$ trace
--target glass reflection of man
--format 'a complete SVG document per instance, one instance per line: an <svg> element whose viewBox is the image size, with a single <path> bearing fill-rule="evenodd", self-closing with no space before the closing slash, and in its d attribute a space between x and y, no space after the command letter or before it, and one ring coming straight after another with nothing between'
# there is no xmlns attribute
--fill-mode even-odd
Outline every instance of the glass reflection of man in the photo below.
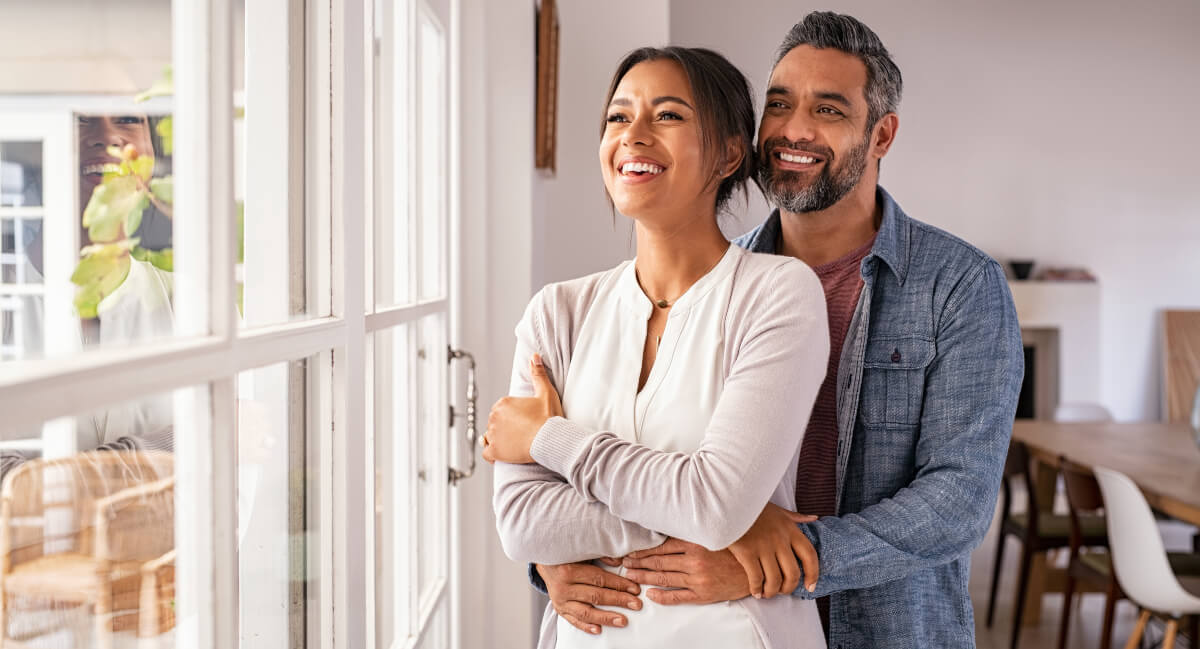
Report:
<svg viewBox="0 0 1200 649"><path fill-rule="evenodd" d="M147 263L134 261L122 285L101 303L99 318L80 320L83 345L126 345L171 335L173 328L172 298L173 280L171 273L160 270ZM79 248L92 245L81 216L95 189L101 182L107 165L115 165L120 161L108 154L108 147L132 145L142 155L153 155L162 148L153 131L154 118L136 114L121 115L78 115L79 203L77 220L80 229ZM159 395L77 418L77 449L173 450L171 397ZM141 225L135 234L141 247L156 250L171 246L172 229L170 219L151 205L143 213ZM43 246L56 244L44 241L40 230L28 246L30 261L39 274L43 272L42 256ZM0 454L0 478L29 458L20 451L3 450ZM156 171L162 173L169 160L156 158Z"/></svg>
<svg viewBox="0 0 1200 649"><path fill-rule="evenodd" d="M154 119L144 115L128 114L124 115L81 115L77 116L79 164L79 209L81 215L96 187L100 184L106 165L115 165L120 161L108 154L108 146L124 147L131 144L141 155L155 155L156 150L161 150L161 146L156 147L153 126ZM171 221L151 205L143 214L142 224L137 233L142 247L153 250L161 249L171 245ZM81 247L90 243L85 229L81 229Z"/></svg>

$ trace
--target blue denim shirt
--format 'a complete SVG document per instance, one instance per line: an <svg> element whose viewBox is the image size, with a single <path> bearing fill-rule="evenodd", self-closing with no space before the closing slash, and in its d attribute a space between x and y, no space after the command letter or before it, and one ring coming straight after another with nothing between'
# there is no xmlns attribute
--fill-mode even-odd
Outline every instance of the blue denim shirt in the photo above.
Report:
<svg viewBox="0 0 1200 649"><path fill-rule="evenodd" d="M838 379L837 516L800 526L819 552L821 572L815 593L797 589L796 597L830 597L829 649L942 649L975 647L973 613L968 591L970 552L982 541L992 518L1024 370L1020 326L1001 265L962 240L907 216L884 189L877 189L883 215L876 241L860 267L864 285L841 352ZM763 224L734 242L756 252L775 253L780 237L780 214L776 210Z"/></svg>

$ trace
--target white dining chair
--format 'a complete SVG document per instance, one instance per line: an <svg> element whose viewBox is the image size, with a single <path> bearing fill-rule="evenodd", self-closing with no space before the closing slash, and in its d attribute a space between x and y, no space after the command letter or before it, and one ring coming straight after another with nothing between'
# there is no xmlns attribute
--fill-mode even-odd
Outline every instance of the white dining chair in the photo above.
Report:
<svg viewBox="0 0 1200 649"><path fill-rule="evenodd" d="M1173 649L1181 617L1187 615L1200 615L1200 598L1185 590L1172 570L1150 506L1135 483L1123 473L1101 467L1094 467L1094 472L1101 488L1105 504L1110 545L1114 569L1119 584L1129 598L1142 609L1134 631L1125 647L1131 649L1139 645L1151 612L1156 612L1169 618L1162 649Z"/></svg>

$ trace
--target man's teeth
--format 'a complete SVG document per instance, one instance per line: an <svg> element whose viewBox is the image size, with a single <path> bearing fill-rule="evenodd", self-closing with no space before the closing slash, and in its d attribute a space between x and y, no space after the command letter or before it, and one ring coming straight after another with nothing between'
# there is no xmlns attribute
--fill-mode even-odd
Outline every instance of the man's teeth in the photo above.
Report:
<svg viewBox="0 0 1200 649"><path fill-rule="evenodd" d="M784 152L780 152L779 156L781 160L792 163L809 164L817 162L816 158L808 156L802 156L794 155Z"/></svg>
<svg viewBox="0 0 1200 649"><path fill-rule="evenodd" d="M655 175L664 172L663 167L651 163L637 162L628 162L621 166L621 174L638 173L647 173Z"/></svg>
<svg viewBox="0 0 1200 649"><path fill-rule="evenodd" d="M119 171L119 165L112 163L98 163L83 166L83 174L93 174L114 173Z"/></svg>

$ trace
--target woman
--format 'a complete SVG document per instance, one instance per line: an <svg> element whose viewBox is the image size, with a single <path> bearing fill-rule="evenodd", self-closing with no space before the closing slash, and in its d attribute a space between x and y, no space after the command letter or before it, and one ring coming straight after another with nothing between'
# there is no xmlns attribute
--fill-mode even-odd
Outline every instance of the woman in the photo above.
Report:
<svg viewBox="0 0 1200 649"><path fill-rule="evenodd" d="M829 346L823 292L815 274L795 258L752 254L728 243L715 222L719 209L752 175L753 110L745 77L723 57L705 49L670 48L633 51L619 66L608 93L599 157L606 188L616 209L635 220L638 257L611 270L544 288L531 302L519 326L511 394L532 396L503 398L491 412L484 457L496 463L495 511L505 552L514 560L553 564L622 556L676 537L719 550L734 544L750 527L768 500L789 510L793 506L796 460L807 418L825 372ZM662 606L648 599L629 615L629 625L593 636L547 610L540 647L681 647L696 649L738 647L800 648L825 647L814 603L786 596L706 605Z"/></svg>

